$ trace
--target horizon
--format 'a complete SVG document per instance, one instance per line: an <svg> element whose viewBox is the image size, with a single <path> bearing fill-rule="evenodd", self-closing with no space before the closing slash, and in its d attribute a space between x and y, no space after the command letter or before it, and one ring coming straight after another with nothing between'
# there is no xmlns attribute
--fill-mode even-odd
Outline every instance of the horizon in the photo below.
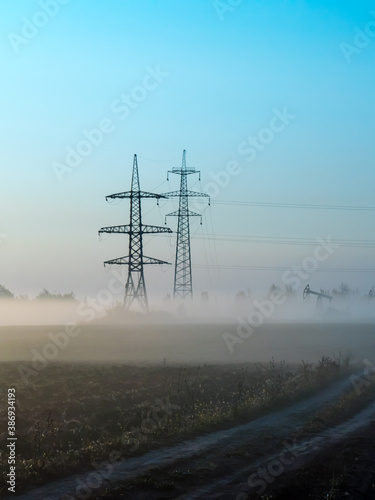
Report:
<svg viewBox="0 0 375 500"><path fill-rule="evenodd" d="M372 69L374 12L371 2L348 6L337 1L308 3L289 1L271 6L260 1L224 8L221 2L158 5L146 0L136 4L113 2L111 8L87 2L55 2L55 11L47 11L46 2L5 3L0 29L4 43L0 46L4 76L1 95L3 114L3 207L7 217L1 222L2 284L17 294L35 295L45 288L87 297L108 286L110 278L102 262L127 254L128 237L112 235L98 242L99 227L129 223L129 203L109 205L104 196L129 189L133 154L138 154L141 190L162 192L178 189L178 179L166 180L167 169L180 166L182 149L187 149L187 165L201 171L202 180L189 178L189 188L211 194L211 207L190 200L191 209L203 214L203 225L191 218L193 278L195 296L206 290L212 297L248 288L262 294L272 283L284 287L286 272L296 273L306 260L311 263L320 239L344 242L303 281L316 289L331 289L343 282L366 293L375 283L372 250L375 243L368 230L373 224L374 146L371 134L374 125ZM172 293L176 234L144 238L145 253L173 264L144 271L149 297ZM171 199L157 207L155 201L143 200L143 223L164 226L164 216L177 207ZM168 220L168 225L175 231L176 221Z"/></svg>

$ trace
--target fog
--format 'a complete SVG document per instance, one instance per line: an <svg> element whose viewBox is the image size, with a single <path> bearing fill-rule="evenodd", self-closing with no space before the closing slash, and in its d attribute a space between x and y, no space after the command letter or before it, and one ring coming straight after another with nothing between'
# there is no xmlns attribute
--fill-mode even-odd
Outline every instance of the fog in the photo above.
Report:
<svg viewBox="0 0 375 500"><path fill-rule="evenodd" d="M130 311L124 311L121 302L104 302L95 297L88 297L83 300L35 299L11 299L1 298L0 303L0 326L43 325L63 325L67 323L118 325L128 324L213 323L238 323L238 318L245 320L256 327L260 324L274 322L310 322L323 321L348 322L359 319L372 321L375 317L375 297L354 292L349 294L325 292L331 296L331 301L323 297L320 305L316 295L307 295L304 299L301 291L286 293L274 285L267 293L254 293L241 291L234 295L216 295L212 297L204 293L190 301L173 301L170 297L157 301L151 299L149 312L142 311L135 301Z"/></svg>
<svg viewBox="0 0 375 500"><path fill-rule="evenodd" d="M323 310L316 310L316 297L310 295L305 301L299 296L286 297L282 294L256 298L245 294L235 300L223 301L205 299L196 301L190 308L186 305L177 307L171 301L146 314L139 312L124 312L121 307L106 309L91 301L41 301L1 300L1 314L0 341L2 346L0 361L12 361L31 362L37 370L53 362L96 362L176 364L266 362L272 358L289 362L316 361L323 355L330 356L349 353L360 362L375 348L375 299L359 296L341 297L323 301Z"/></svg>

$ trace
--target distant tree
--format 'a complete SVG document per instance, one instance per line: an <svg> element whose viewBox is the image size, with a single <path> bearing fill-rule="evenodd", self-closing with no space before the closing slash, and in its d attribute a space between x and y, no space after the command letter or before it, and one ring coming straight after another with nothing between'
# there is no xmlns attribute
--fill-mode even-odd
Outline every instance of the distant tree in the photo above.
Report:
<svg viewBox="0 0 375 500"><path fill-rule="evenodd" d="M17 300L27 301L30 300L28 296L26 295L20 294L22 295L17 296L16 299Z"/></svg>
<svg viewBox="0 0 375 500"><path fill-rule="evenodd" d="M352 292L348 284L342 282L339 287L339 291L341 295L346 296L350 295Z"/></svg>
<svg viewBox="0 0 375 500"><path fill-rule="evenodd" d="M296 296L296 292L294 288L290 285L287 285L286 284L284 293L285 295L288 299L297 297Z"/></svg>
<svg viewBox="0 0 375 500"><path fill-rule="evenodd" d="M277 295L278 296L282 295L282 291L280 287L274 284L273 283L269 290L268 294L269 296L273 295Z"/></svg>
<svg viewBox="0 0 375 500"><path fill-rule="evenodd" d="M244 290L240 290L236 293L233 306L234 308L235 314L242 314L247 311L250 306L251 302L251 298Z"/></svg>
<svg viewBox="0 0 375 500"><path fill-rule="evenodd" d="M67 293L68 294L63 294L59 293L55 294L50 293L45 287L43 291L38 294L36 298L38 300L72 300L72 301L76 300L73 292Z"/></svg>
<svg viewBox="0 0 375 500"><path fill-rule="evenodd" d="M170 303L171 301L171 295L168 293L167 295L162 298L164 299L162 299L164 303Z"/></svg>
<svg viewBox="0 0 375 500"><path fill-rule="evenodd" d="M38 294L36 298L39 299L48 299L52 297L52 295L48 290L44 288L43 291Z"/></svg>
<svg viewBox="0 0 375 500"><path fill-rule="evenodd" d="M208 293L209 292L205 291L201 293L201 301L205 303L208 303L209 302L209 298Z"/></svg>
<svg viewBox="0 0 375 500"><path fill-rule="evenodd" d="M332 295L337 297L346 298L352 295L356 295L357 291L350 288L348 284L342 282L339 286L337 290L335 287L332 291Z"/></svg>
<svg viewBox="0 0 375 500"><path fill-rule="evenodd" d="M241 290L237 292L235 296L235 302L239 304L243 304L246 300L246 293L242 290Z"/></svg>
<svg viewBox="0 0 375 500"><path fill-rule="evenodd" d="M2 285L0 285L0 298L14 298L14 294L4 286Z"/></svg>

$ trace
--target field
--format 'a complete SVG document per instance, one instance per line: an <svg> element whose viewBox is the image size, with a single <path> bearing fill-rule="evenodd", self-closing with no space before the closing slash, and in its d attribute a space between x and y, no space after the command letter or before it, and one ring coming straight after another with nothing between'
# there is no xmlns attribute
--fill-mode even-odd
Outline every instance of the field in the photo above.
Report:
<svg viewBox="0 0 375 500"><path fill-rule="evenodd" d="M165 358L169 364L193 364L214 363L225 364L269 361L272 357L289 362L299 362L303 359L312 362L317 362L322 355L331 356L340 352L353 354L360 362L375 351L375 324L370 322L342 323L297 323L266 324L255 328L252 335L233 346L232 353L222 337L227 333L238 337L239 325L233 324L136 324L123 326L113 325L84 325L79 327L64 348L57 348L53 361L96 362L113 362L137 364L162 364ZM65 326L14 326L12 327L0 327L0 340L1 346L0 361L32 360L34 350L41 354L51 342L50 336L56 336L65 331Z"/></svg>
<svg viewBox="0 0 375 500"><path fill-rule="evenodd" d="M350 487L353 456L348 451L352 446L361 461L372 462L371 446L359 448L364 428L368 434L375 410L362 415L373 401L375 393L374 383L366 379L354 391L353 374L360 371L374 341L373 328L370 324L342 325L306 325L302 331L300 324L263 327L244 342L240 353L230 354L217 327L183 325L166 328L138 326L125 332L118 327L108 327L106 341L100 345L100 327L84 328L53 360L30 363L32 348L42 353L50 332L58 332L60 327L10 328L0 366L1 396L11 387L15 387L17 396L17 492L24 498L65 498L99 498L109 500L120 498L236 498L240 500L260 497L264 493L273 498L302 498L292 492L306 491L304 498L321 498L328 493L324 498L339 498L340 491ZM286 441L293 444L299 457L270 480L250 475L279 456ZM2 496L6 496L6 410L2 403L0 418L0 441L2 468ZM323 461L330 464L333 474L322 474ZM324 435L325 445L311 441ZM371 485L362 478L363 487L371 490ZM235 326L228 325L224 330L235 332ZM234 358L239 356L248 358L240 362ZM197 362L192 362L195 346ZM314 472L320 481L313 481Z"/></svg>

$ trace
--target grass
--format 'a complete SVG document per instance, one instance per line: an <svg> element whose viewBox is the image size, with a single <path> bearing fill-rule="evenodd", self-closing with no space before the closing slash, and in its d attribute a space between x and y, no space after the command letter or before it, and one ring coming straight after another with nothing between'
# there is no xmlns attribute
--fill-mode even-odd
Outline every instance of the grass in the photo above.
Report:
<svg viewBox="0 0 375 500"><path fill-rule="evenodd" d="M316 414L311 420L300 432L301 437L317 433L346 421L365 408L374 401L375 395L375 382L373 381L364 386L363 387L358 395L353 389L342 396L335 402Z"/></svg>
<svg viewBox="0 0 375 500"><path fill-rule="evenodd" d="M0 364L0 394L5 395L8 387L16 387L17 409L17 479L18 491L27 486L46 483L56 478L87 469L95 462L105 461L115 449L124 458L137 455L166 444L170 445L189 437L242 423L273 410L290 404L300 398L319 390L348 371L349 363L346 358L324 358L316 365L303 364L290 366L273 360L267 365L252 364L238 365L168 366L167 362L160 366L141 367L124 365L49 364L29 385L22 384L17 373L17 365L12 363ZM0 450L6 450L6 408L1 404L0 419ZM6 484L5 454L1 455L2 485Z"/></svg>

